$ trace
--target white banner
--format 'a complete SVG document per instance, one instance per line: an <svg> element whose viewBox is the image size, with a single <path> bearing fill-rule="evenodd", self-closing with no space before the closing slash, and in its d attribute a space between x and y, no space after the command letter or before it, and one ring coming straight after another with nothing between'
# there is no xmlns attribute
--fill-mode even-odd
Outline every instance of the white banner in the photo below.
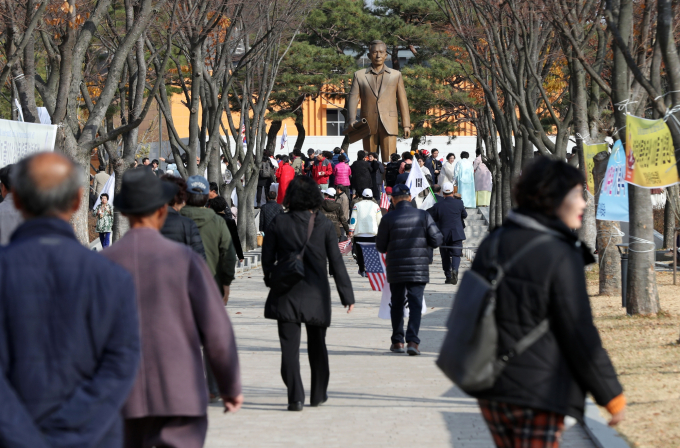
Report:
<svg viewBox="0 0 680 448"><path fill-rule="evenodd" d="M46 151L53 151L55 143L57 130L58 126L22 122L0 119L0 168L15 163L29 155L34 153Z"/></svg>
<svg viewBox="0 0 680 448"><path fill-rule="evenodd" d="M389 283L386 282L383 288L382 292L380 308L378 317L381 319L391 319L391 292ZM408 299L406 299L404 307L404 318L407 319L410 314L408 303ZM423 296L422 315L425 315L427 311L427 304L426 306L424 295Z"/></svg>

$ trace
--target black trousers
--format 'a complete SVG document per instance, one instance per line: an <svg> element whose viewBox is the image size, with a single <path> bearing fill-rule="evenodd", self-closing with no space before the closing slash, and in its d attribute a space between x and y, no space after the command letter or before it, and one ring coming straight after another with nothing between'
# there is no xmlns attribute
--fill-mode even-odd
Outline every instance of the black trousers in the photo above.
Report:
<svg viewBox="0 0 680 448"><path fill-rule="evenodd" d="M203 416L157 416L129 419L125 420L125 448L203 448L208 426L207 415Z"/></svg>
<svg viewBox="0 0 680 448"><path fill-rule="evenodd" d="M288 403L300 402L304 403L305 395L300 372L300 362L299 357L301 334L301 323L278 322L278 330L282 352L281 375L285 385L288 389ZM328 354L325 342L327 328L305 324L308 338L308 355L311 371L311 404L317 404L325 400L330 375Z"/></svg>
<svg viewBox="0 0 680 448"><path fill-rule="evenodd" d="M352 248L353 252L356 256L357 263L361 272L365 272L365 266L363 252L360 245L356 243L366 242L370 242L374 243L376 240L376 236L355 236L353 242Z"/></svg>
<svg viewBox="0 0 680 448"><path fill-rule="evenodd" d="M445 273L446 277L451 277L451 271L459 271L460 262L462 251L463 244L462 240L458 240L446 245L447 246L452 246L456 249L440 248L440 252L442 260L442 266Z"/></svg>
<svg viewBox="0 0 680 448"><path fill-rule="evenodd" d="M418 336L422 313L422 306L423 295L426 283L417 283L407 282L405 283L390 283L391 297L391 309L390 309L393 332L391 340L395 343L413 342L420 345L420 340ZM404 305L408 300L409 310L409 319L405 336L404 333Z"/></svg>

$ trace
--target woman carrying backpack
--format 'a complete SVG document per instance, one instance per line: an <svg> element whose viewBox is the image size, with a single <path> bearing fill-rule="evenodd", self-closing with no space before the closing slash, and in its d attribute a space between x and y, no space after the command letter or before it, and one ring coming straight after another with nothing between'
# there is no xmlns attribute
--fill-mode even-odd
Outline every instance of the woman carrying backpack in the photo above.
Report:
<svg viewBox="0 0 680 448"><path fill-rule="evenodd" d="M584 177L579 170L561 161L540 157L525 169L515 189L515 196L518 207L508 215L502 227L495 231L480 245L471 270L490 281L498 275L495 266L502 265L538 237L547 241L525 251L506 271L497 284L496 295L495 321L498 332L497 356L507 362L492 387L470 393L477 399L497 447L558 448L565 414L583 420L586 393L590 393L596 402L611 412L610 426L623 420L626 402L615 371L593 323L584 270L584 266L595 261L590 251L572 231L581 227L586 203L583 198ZM517 342L539 327L544 331L525 349L518 348Z"/></svg>

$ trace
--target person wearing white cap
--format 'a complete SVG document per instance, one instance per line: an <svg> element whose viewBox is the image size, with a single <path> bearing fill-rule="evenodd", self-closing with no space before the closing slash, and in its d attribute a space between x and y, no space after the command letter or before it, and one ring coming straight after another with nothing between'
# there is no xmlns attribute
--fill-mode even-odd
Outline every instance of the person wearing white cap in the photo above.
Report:
<svg viewBox="0 0 680 448"><path fill-rule="evenodd" d="M352 210L349 227L349 234L354 236L352 247L359 267L359 275L365 277L365 267L362 249L358 243L375 242L379 224L382 217L382 213L379 205L372 201L373 193L371 189L365 188L362 193L363 200L355 203Z"/></svg>
<svg viewBox="0 0 680 448"><path fill-rule="evenodd" d="M349 229L347 221L344 217L341 205L335 201L336 191L334 188L329 188L322 191L325 199L320 209L320 210L334 225L339 242L342 235L342 229L349 233Z"/></svg>
<svg viewBox="0 0 680 448"><path fill-rule="evenodd" d="M442 187L442 191L444 195L444 200L438 202L432 207L428 211L439 228L444 238L443 247L439 247L442 260L442 265L446 278L445 284L457 284L458 278L458 272L463 243L466 238L464 230L465 225L463 220L468 216L464 204L459 195L454 195L454 185L450 182L445 182Z"/></svg>

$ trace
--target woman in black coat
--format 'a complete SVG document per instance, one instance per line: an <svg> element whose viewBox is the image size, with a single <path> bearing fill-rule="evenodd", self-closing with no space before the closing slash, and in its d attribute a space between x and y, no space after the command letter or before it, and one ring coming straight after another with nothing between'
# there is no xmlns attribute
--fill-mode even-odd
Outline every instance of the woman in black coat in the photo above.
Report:
<svg viewBox="0 0 680 448"><path fill-rule="evenodd" d="M313 407L327 401L327 388L330 374L325 338L327 328L331 322L331 294L326 265L328 260L334 273L335 282L342 304L351 312L355 303L351 282L338 247L338 239L333 223L317 210L322 204L323 199L317 185L310 177L296 176L287 189L284 204L290 211L276 216L266 231L262 249L262 265L266 283L271 289L265 304L265 318L277 320L282 353L281 375L288 389L288 411L301 411L305 398L300 372L299 353L301 323L305 323L308 340L308 349L312 378L310 403ZM280 286L272 283L270 279L277 260L287 260L294 254L299 254L304 246L307 238L308 227L313 212L315 216L312 234L306 247L303 259L305 272L304 278L288 290L281 290Z"/></svg>
<svg viewBox="0 0 680 448"><path fill-rule="evenodd" d="M592 317L585 276L584 267L594 261L590 251L572 231L581 227L586 203L583 198L584 178L580 171L563 162L541 157L525 169L515 189L517 208L508 215L502 227L494 231L481 245L471 268L491 280L495 275L494 262L502 264L535 238L548 234L549 241L531 249L509 268L498 285L495 314L498 331L498 356L509 352L516 342L547 319L550 328L522 354L510 357L501 375L491 388L475 393L497 447L534 446L557 447L565 414L583 420L586 393L590 393L598 404L607 408L612 415L610 424L614 425L624 418L625 399L613 365L603 347ZM496 254L493 248L495 238L499 238ZM518 418L508 419L504 417L511 414Z"/></svg>

